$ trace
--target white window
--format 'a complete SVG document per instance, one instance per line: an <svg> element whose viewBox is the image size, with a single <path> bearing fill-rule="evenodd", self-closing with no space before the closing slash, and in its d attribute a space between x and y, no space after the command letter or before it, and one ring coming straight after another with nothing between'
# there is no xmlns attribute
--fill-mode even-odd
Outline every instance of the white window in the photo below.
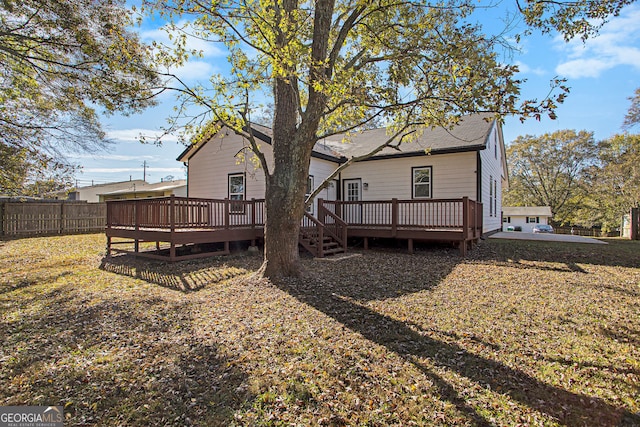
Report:
<svg viewBox="0 0 640 427"><path fill-rule="evenodd" d="M244 203L233 203L233 201L239 201L245 200L245 178L244 174L229 174L228 179L228 195L230 200L232 201L231 204L230 212L237 213L244 213Z"/></svg>
<svg viewBox="0 0 640 427"><path fill-rule="evenodd" d="M539 217L527 217L527 223L539 223Z"/></svg>
<svg viewBox="0 0 640 427"><path fill-rule="evenodd" d="M494 179L493 185L494 189L493 188L494 200L493 199L494 207L494 211L496 218L497 216L497 195L498 197L497 190L497 180Z"/></svg>
<svg viewBox="0 0 640 427"><path fill-rule="evenodd" d="M416 167L412 169L412 184L413 198L432 198L432 167Z"/></svg>
<svg viewBox="0 0 640 427"><path fill-rule="evenodd" d="M490 216L491 218L493 215L493 200L494 196L493 189L493 178L490 174L489 184L489 188L490 192L489 198Z"/></svg>

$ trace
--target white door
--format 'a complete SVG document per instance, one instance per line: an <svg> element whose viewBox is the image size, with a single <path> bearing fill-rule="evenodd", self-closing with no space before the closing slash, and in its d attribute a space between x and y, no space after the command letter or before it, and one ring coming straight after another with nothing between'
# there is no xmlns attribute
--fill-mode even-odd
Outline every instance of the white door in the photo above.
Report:
<svg viewBox="0 0 640 427"><path fill-rule="evenodd" d="M343 181L343 200L349 202L357 202L361 201L361 189L362 191L361 179L347 179ZM343 207L342 217L348 223L361 223L362 215L362 206L359 204L348 204Z"/></svg>

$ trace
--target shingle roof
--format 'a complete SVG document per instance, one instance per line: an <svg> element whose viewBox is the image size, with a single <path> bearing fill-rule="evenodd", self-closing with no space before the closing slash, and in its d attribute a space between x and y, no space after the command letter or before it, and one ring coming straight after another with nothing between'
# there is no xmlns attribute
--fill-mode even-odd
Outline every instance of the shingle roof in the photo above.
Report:
<svg viewBox="0 0 640 427"><path fill-rule="evenodd" d="M463 117L453 129L447 129L443 127L420 129L416 138L403 141L397 149L390 147L385 148L373 157L378 158L390 156L407 156L423 154L427 152L436 153L479 150L485 148L488 136L492 128L494 122L492 114L475 114ZM380 128L350 134L338 134L322 139L315 144L313 151L316 155L329 157L336 161L346 158L365 155L386 142L389 137L385 128ZM252 124L252 129L257 132L256 136L270 143L273 132L270 128L256 124ZM178 160L185 161L199 149L202 144L188 147L178 156ZM396 139L391 145L396 145L400 139Z"/></svg>
<svg viewBox="0 0 640 427"><path fill-rule="evenodd" d="M417 138L409 141L402 142L398 149L387 147L374 157L383 157L391 155L424 153L428 150L432 152L478 150L485 147L487 138L493 125L492 114L477 114L464 117L453 129L447 129L442 127L422 129L418 134ZM318 142L315 147L323 146L337 152L346 157L365 155L386 142L389 137L385 128L364 131L350 136L343 134L332 136Z"/></svg>

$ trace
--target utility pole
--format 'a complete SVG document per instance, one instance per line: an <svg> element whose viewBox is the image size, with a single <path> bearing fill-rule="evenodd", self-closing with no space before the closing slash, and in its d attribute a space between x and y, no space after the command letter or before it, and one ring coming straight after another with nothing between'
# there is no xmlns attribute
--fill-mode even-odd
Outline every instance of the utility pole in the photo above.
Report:
<svg viewBox="0 0 640 427"><path fill-rule="evenodd" d="M146 170L148 167L146 160L144 161L143 162L143 181L147 182L146 181Z"/></svg>

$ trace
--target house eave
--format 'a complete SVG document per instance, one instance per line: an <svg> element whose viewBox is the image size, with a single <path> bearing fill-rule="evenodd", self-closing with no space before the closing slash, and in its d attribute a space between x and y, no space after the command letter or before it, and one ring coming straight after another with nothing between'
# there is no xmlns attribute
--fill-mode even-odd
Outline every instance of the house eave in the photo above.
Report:
<svg viewBox="0 0 640 427"><path fill-rule="evenodd" d="M476 152L486 148L486 144L478 144L478 145L462 147L456 147L440 149L435 149L428 152L422 151L403 152L399 153L379 155L373 156L361 161L370 161L392 159L396 158L419 157L424 156L448 154L468 152Z"/></svg>

